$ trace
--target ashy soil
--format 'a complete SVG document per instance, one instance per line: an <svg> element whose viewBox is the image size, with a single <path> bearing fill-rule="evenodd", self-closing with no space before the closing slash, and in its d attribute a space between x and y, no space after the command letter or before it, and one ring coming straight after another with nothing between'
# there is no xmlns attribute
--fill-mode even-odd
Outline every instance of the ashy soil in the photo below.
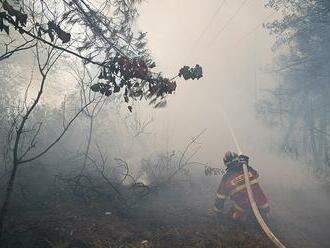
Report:
<svg viewBox="0 0 330 248"><path fill-rule="evenodd" d="M206 210L200 211L188 207L180 208L172 204L159 201L155 204L147 204L135 207L127 211L120 211L110 208L108 203L97 204L93 203L87 204L73 201L54 204L50 203L33 208L29 208L24 211L13 208L6 223L6 234L1 247L12 248L20 247L29 248L77 248L92 247L96 248L129 247L166 247L170 248L177 247L273 247L264 235L258 230L233 223L226 218L218 220L215 215L210 213Z"/></svg>

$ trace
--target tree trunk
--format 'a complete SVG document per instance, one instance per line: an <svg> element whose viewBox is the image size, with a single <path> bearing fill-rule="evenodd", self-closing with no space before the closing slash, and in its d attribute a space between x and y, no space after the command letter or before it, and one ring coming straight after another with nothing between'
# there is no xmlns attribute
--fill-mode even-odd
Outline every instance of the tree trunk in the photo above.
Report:
<svg viewBox="0 0 330 248"><path fill-rule="evenodd" d="M86 169L88 156L89 155L90 147L92 139L94 122L94 112L90 117L89 115L90 120L89 127L89 132L87 140L87 144L86 149L84 155L84 159L82 169L81 169L76 181L74 191L76 192L79 186L80 181L83 175L82 175L85 169Z"/></svg>
<svg viewBox="0 0 330 248"><path fill-rule="evenodd" d="M41 72L42 78L39 90L36 98L31 106L22 118L17 130L16 133L15 141L13 151L13 166L7 186L4 199L0 212L0 243L3 236L3 231L4 223L8 210L9 205L13 191L14 185L19 164L20 164L20 159L18 154L19 152L19 147L21 139L21 136L23 132L26 122L33 111L39 102L40 99L43 92L44 85L46 80L47 74L48 73L44 74L40 68Z"/></svg>
<svg viewBox="0 0 330 248"><path fill-rule="evenodd" d="M12 170L9 181L8 182L4 200L3 204L0 211L0 244L2 239L3 233L3 227L4 221L8 211L9 204L14 187L14 184L18 167L18 165L19 165L17 161L14 161Z"/></svg>

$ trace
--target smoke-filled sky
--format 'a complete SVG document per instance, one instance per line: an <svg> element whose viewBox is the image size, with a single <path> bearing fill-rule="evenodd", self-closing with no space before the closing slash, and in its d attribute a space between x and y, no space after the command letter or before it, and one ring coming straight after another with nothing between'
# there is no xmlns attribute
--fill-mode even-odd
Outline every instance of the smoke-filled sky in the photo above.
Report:
<svg viewBox="0 0 330 248"><path fill-rule="evenodd" d="M206 1L188 0L177 0L159 1L151 0L143 3L140 12L139 27L148 33L149 41L149 46L160 70L164 71L170 77L176 74L181 66L200 64L204 70L204 78L199 81L187 81L178 80L178 90L174 96L169 97L167 108L154 111L157 137L158 142L179 149L192 137L205 128L208 128L201 140L203 147L200 154L201 158L212 164L219 164L222 154L227 150L236 149L222 113L222 109L226 110L243 151L253 153L262 136L269 137L271 132L261 131L263 124L256 120L254 104L264 88L270 88L272 81L272 75L264 73L265 67L272 62L271 48L273 39L262 26L262 23L273 20L278 14L264 7L264 0L244 1L238 0L232 1L210 0Z"/></svg>
<svg viewBox="0 0 330 248"><path fill-rule="evenodd" d="M266 151L270 140L274 139L274 130L265 127L263 123L257 120L254 105L261 96L264 89L271 87L274 75L264 73L265 67L271 63L273 54L271 50L273 39L262 26L263 22L272 21L278 14L273 10L264 8L264 0L210 0L206 1L188 0L169 0L163 1L149 0L143 2L139 10L138 29L148 33L149 47L157 64L157 68L170 78L176 75L181 67L185 65L193 66L198 63L203 67L204 77L198 81L191 81L177 80L178 86L175 95L168 97L168 106L163 109L153 110L151 106L137 103L134 109L147 120L152 115L154 120L147 131L152 133L154 142L150 146L150 152L154 152L156 147L161 151L165 149L172 150L182 150L189 140L203 130L207 129L200 140L202 146L198 159L214 166L219 165L223 153L229 150L236 150L227 125L222 115L223 109L227 113L243 152L249 153L256 158L256 150L260 148ZM65 77L55 78L56 86L48 85L52 93L47 95L46 101L58 103L58 91L67 91L74 87L71 75ZM29 73L34 65L23 63L22 70ZM35 95L34 83L28 94Z"/></svg>

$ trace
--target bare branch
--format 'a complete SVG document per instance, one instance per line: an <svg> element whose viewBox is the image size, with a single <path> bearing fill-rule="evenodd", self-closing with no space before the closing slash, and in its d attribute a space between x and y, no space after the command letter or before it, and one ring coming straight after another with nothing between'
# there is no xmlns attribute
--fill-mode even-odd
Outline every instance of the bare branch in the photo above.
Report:
<svg viewBox="0 0 330 248"><path fill-rule="evenodd" d="M14 49L10 50L9 51L6 45L6 50L4 54L0 55L0 61L2 61L9 58L10 57L14 54L21 51L28 50L36 46L36 42L35 44L34 39L30 40L29 40L20 45L16 46ZM33 41L33 44L29 44L32 43Z"/></svg>
<svg viewBox="0 0 330 248"><path fill-rule="evenodd" d="M58 137L49 145L48 146L45 150L41 152L37 155L25 160L21 160L20 159L19 164L22 164L30 162L39 158L48 152L53 146L57 144L60 139L64 136L66 132L70 127L74 121L81 113L85 108L91 104L93 103L91 102L89 102L75 114L66 126Z"/></svg>

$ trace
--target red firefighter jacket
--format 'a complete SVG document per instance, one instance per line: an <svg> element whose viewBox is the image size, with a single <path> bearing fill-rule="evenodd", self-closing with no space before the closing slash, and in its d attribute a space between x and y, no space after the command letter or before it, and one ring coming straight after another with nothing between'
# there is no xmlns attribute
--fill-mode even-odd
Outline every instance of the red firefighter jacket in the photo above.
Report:
<svg viewBox="0 0 330 248"><path fill-rule="evenodd" d="M226 199L231 199L233 202L236 209L242 212L251 208L248 197L248 194L246 189L243 170L241 166L237 166L229 169L223 177L217 192L217 196L215 204L215 211L221 212L224 207L224 203ZM259 176L256 170L249 166L248 169L249 177L251 186L257 206L262 210L268 212L269 208L268 201L258 182L258 178Z"/></svg>

